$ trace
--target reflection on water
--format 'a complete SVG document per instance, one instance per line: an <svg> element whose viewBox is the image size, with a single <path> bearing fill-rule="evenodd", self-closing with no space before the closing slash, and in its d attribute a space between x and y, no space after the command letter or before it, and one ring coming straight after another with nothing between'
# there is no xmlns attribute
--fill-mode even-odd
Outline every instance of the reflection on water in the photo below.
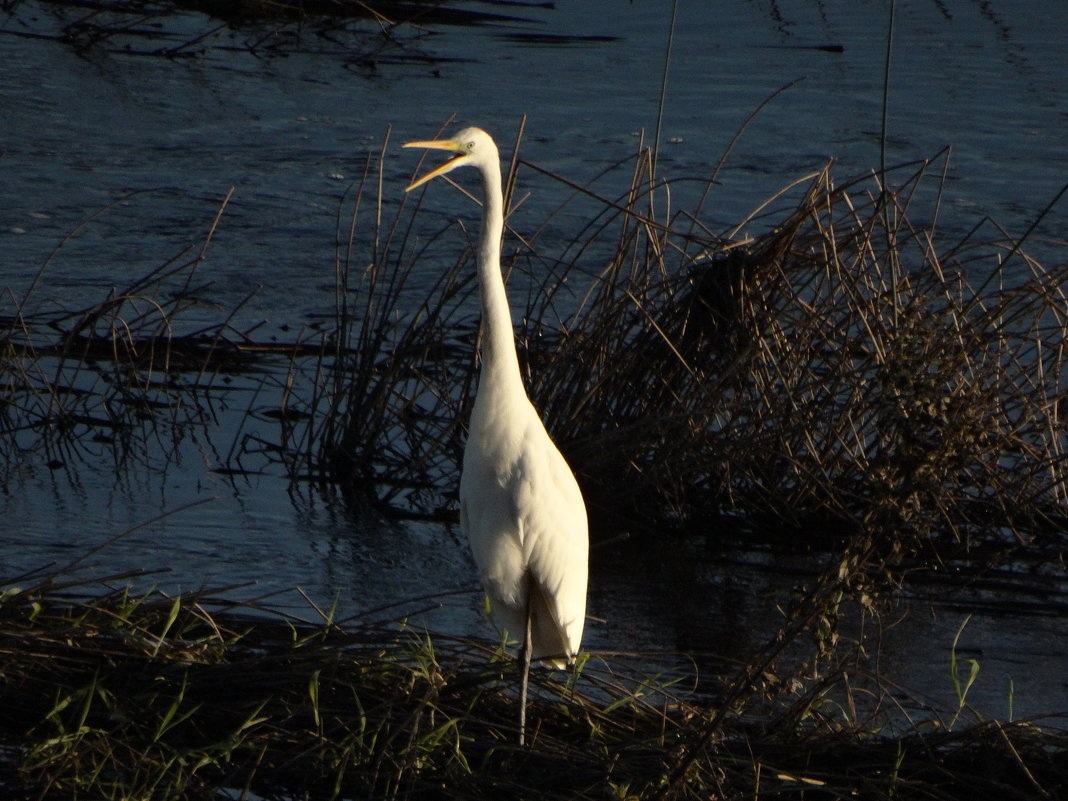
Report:
<svg viewBox="0 0 1068 801"><path fill-rule="evenodd" d="M523 157L583 184L634 150L641 130L650 138L656 122L668 20L664 4L590 2L529 10L546 28L542 38L506 25L444 30L427 44L442 62L359 74L320 54L270 60L222 50L180 63L97 52L78 55L59 44L0 34L0 102L2 122L0 232L8 313L47 261L33 303L81 308L203 239L228 189L236 187L199 274L224 309L255 291L236 324L279 338L333 310L337 205L392 124L393 142L426 137L450 116L494 130L507 143L522 114L528 115ZM4 467L2 552L7 576L48 562L66 563L123 531L130 533L92 557L102 572L165 567L171 572L147 579L171 590L258 581L251 595L297 586L350 612L462 589L422 618L436 628L487 632L470 557L455 533L430 524L400 526L358 517L306 487L293 494L278 473L229 478L215 472L244 418L237 404L208 432L189 436L174 459L146 458L113 473L107 450L52 471L30 455ZM750 113L777 88L803 77L757 116L734 147L706 208L706 223L716 231L740 220L779 187L835 157L841 178L878 164L886 9L884 2L830 2L789 9L739 1L682 5L674 44L659 166L662 176L707 175ZM1020 5L1005 1L953 8L930 2L899 2L890 105L889 162L929 157L947 143L954 147L941 224L950 237L988 215L1019 235L1068 179L1068 65L1060 36L1068 12L1057 0ZM812 566L764 553L710 559L699 543L671 543L651 557L617 543L594 551L587 644L593 649L692 653L702 671L714 675L745 655L779 625L779 608ZM1067 708L1063 617L973 617L960 641L983 665L973 697L995 714L1003 713L1007 678L1014 680L1016 716ZM965 612L913 602L886 632L884 668L911 690L945 703L951 698L947 652ZM569 191L527 169L520 194L532 194L510 220L518 231L532 231ZM546 250L567 243L584 220L578 207L559 215L539 240ZM388 158L383 178L387 205L401 202L410 163ZM436 193L426 219L459 214L453 196ZM1068 221L1064 207L1055 209L1036 233L1060 236ZM595 184L605 196L619 195L629 176L618 174ZM32 4L12 8L5 27L27 25ZM676 210L694 205L682 185L671 199Z"/></svg>
<svg viewBox="0 0 1068 801"><path fill-rule="evenodd" d="M668 19L657 5L586 3L532 11L554 34L616 37L582 46L516 46L507 25L445 30L431 42L441 58L467 56L474 62L381 70L374 79L356 76L325 55L266 60L222 50L180 63L93 52L84 58L57 44L0 35L5 143L0 169L19 203L3 204L0 228L8 242L6 274L13 290L24 287L60 240L100 207L120 199L123 208L102 215L64 247L49 266L47 294L72 303L79 291L118 284L127 270L142 271L202 237L228 187L237 187L212 249L211 277L224 305L260 285L250 314L293 323L331 303L336 204L391 124L401 139L421 138L454 113L460 122L477 122L508 142L521 114L529 115L524 156L581 183L634 150L637 132L655 127ZM785 183L835 157L841 177L870 169L878 164L885 20L884 3L829 3L766 18L758 4L685 4L677 25L659 164L662 175L707 175L749 114L778 87L803 78L756 117L734 147L706 210L713 231L733 224ZM890 110L890 163L931 156L948 143L955 149L942 224L965 229L987 214L1019 233L1063 184L1066 172L1064 95L1068 66L1050 20L1068 13L1055 0L1025 6L989 4L957 10L950 18L928 2L903 3L899 14ZM528 171L522 189L534 193L513 220L522 231L539 224L568 192ZM399 203L409 164L390 159L385 177ZM1042 230L1053 235L1064 229L1062 209ZM609 197L623 191L625 175L614 186L598 185ZM675 208L692 206L692 199L675 196ZM564 217L558 237L575 233ZM842 46L840 54L818 47L829 43ZM150 192L124 201L129 191Z"/></svg>

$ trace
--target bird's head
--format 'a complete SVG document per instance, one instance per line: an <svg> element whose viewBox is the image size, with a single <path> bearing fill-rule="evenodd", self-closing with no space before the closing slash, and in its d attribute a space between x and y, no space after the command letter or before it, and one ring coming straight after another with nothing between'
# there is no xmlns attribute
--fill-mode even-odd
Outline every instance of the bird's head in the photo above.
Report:
<svg viewBox="0 0 1068 801"><path fill-rule="evenodd" d="M460 131L452 137L447 139L426 141L416 141L405 143L404 148L415 147L450 151L453 155L450 159L411 183L405 190L409 191L425 183L433 178L447 173L458 167L465 166L481 167L492 162L499 162L498 150L492 138L484 131L476 127L470 127Z"/></svg>

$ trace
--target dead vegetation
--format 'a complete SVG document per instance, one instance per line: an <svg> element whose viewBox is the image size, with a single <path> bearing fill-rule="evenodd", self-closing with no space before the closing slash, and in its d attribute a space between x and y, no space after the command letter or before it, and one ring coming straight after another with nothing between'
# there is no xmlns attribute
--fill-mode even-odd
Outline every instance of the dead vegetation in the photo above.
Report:
<svg viewBox="0 0 1068 801"><path fill-rule="evenodd" d="M894 171L836 184L829 168L797 180L731 231L715 234L701 227L699 210L655 218L672 183L654 180L648 150L629 163L630 185L615 199L570 186L596 208L584 233L558 253L539 246L540 230L506 234L513 297L528 298L515 312L517 340L531 395L579 477L596 532L602 535L730 532L853 553L845 561L873 565L876 574L900 562L1004 561L1024 554L1055 562L1063 552L1068 506L1065 411L1065 263L1048 269L1028 256L1023 241L973 232L942 245L938 217L947 156ZM210 300L210 286L196 279L209 240L86 309L47 313L33 309L33 289L8 303L0 322L3 452L11 459L34 452L62 464L67 449L88 441L122 450L148 428L180 432L215 419L215 402L236 387L219 377L241 374L258 398L257 415L275 429L235 435L222 468L241 472L250 458L281 463L293 478L340 486L350 498L400 516L451 520L467 411L476 383L477 307L471 240L458 235L450 217L433 236L418 232L419 205L385 203L385 145L339 209L335 322L332 330L290 343L264 343L230 325L237 309L213 325L190 326L184 320ZM530 166L515 157L508 179L510 190Z"/></svg>
<svg viewBox="0 0 1068 801"><path fill-rule="evenodd" d="M1020 241L978 232L943 245L937 235L946 152L931 162L903 166L885 177L892 191L872 176L836 185L829 168L804 178L761 207L762 216L720 236L704 230L695 214L657 220L658 195L671 187L653 181L648 151L637 158L626 194L601 200L603 210L567 253L543 253L529 232L505 236L513 283L531 282L531 306L515 310L517 336L532 398L578 475L596 524L602 528L706 530L725 515L740 515L767 537L780 532L818 545L858 536L890 562L916 552L939 559L1024 544L1061 550L1068 503L1065 455L1066 315L1065 264L1049 270L1027 256ZM460 239L462 256L439 279L418 309L398 316L418 262L457 251L457 236L413 240L406 209L390 221L377 214L368 236L379 245L366 272L341 281L366 307L351 311L350 361L341 363L330 411L318 461L343 485L402 514L435 515L448 508L462 447L462 421L474 389L476 325L471 241ZM742 237L743 228L760 226L765 233ZM583 282L589 263L598 265L596 276Z"/></svg>
<svg viewBox="0 0 1068 801"><path fill-rule="evenodd" d="M198 274L227 200L205 222L207 234L202 243L180 251L165 263L121 287L102 292L104 298L78 309L58 309L38 291L52 280L47 262L19 297L9 290L0 299L0 478L5 482L24 465L43 464L52 470L116 469L176 460L181 444L192 436L212 437L221 427L226 437L219 459L219 470L242 472L242 460L250 451L269 449L274 459L278 443L302 412L287 406L286 388L292 386L294 372L320 360L324 347L321 337L280 343L255 338L255 325L243 330L234 324L249 296L229 310L218 308L212 283ZM270 423L271 442L241 426L221 426L221 421L235 409ZM262 453L253 469L262 467Z"/></svg>

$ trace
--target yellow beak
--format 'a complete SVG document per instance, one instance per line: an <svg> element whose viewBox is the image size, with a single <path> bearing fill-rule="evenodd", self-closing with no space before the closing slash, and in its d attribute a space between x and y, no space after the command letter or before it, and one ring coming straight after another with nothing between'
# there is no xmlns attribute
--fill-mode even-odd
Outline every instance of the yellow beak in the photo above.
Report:
<svg viewBox="0 0 1068 801"><path fill-rule="evenodd" d="M459 160L467 158L467 154L463 152L459 145L454 140L430 140L428 141L416 141L405 143L402 147L409 148L416 147L428 149L444 150L454 152L454 156L442 164L411 183L405 191L410 191L432 179L449 171L458 165Z"/></svg>

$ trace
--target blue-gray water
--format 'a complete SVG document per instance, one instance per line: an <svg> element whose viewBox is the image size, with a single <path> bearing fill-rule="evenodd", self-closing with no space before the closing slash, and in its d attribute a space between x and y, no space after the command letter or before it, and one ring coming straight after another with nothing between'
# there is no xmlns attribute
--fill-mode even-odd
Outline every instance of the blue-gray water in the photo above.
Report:
<svg viewBox="0 0 1068 801"><path fill-rule="evenodd" d="M444 28L416 46L443 59L431 65L345 66L338 52L265 58L219 49L190 60L165 60L94 50L82 55L59 43L15 35L54 27L44 6L22 1L0 23L0 247L6 315L47 261L32 305L86 306L204 237L223 196L236 187L199 274L225 309L257 288L236 323L280 338L333 310L335 225L339 201L393 126L384 177L386 202L399 203L416 157L397 148L401 141L431 136L448 116L489 129L507 149L522 115L527 115L523 157L582 184L654 136L671 4L601 0L522 10L535 24ZM349 612L461 587L428 622L438 628L485 632L472 565L457 535L434 525L367 525L306 487L294 496L278 472L231 480L211 471L224 463L247 401L238 397L212 430L183 440L176 458L153 453L117 472L106 451L52 471L32 454L5 468L0 545L5 576L43 563L64 563L123 531L137 529L91 559L102 571L166 567L153 581L168 589L257 581L257 593L300 585L322 603L336 596ZM704 215L713 231L729 227L783 185L835 158L840 179L878 166L888 3L840 1L783 5L727 0L717 3L680 2L665 102L659 168L661 176L707 175L747 116L776 89L801 78L753 120L731 154ZM944 3L904 0L898 3L890 86L888 163L921 159L953 145L940 227L950 236L989 216L1018 236L1068 180L1068 11L1059 0ZM620 550L595 553L587 646L612 650L675 649L741 657L777 622L776 606L794 583L751 558L743 568L704 564L699 553L663 555L638 567ZM981 650L982 675L972 695L990 715L1004 715L1010 676L1016 715L1068 709L1064 619L1005 615L974 617L960 643ZM947 704L952 693L945 659L964 610L914 603L903 623L888 633L884 667L909 688ZM567 194L564 188L526 169L519 192L533 194L511 221L521 231L534 229ZM443 188L429 194L425 231L438 230L443 215L474 217L474 208ZM579 211L558 216L542 243L566 242L583 221ZM1068 205L1061 204L1038 230L1037 236L1064 236ZM530 32L607 38L583 43L515 41ZM626 188L625 170L596 185L609 197ZM99 209L119 201L67 240L63 239ZM180 24L194 32L204 22L193 15ZM159 513L206 501L153 523ZM458 237L439 239L440 247L463 246ZM1036 239L1038 253L1064 254ZM681 189L673 204L684 209L689 200Z"/></svg>

